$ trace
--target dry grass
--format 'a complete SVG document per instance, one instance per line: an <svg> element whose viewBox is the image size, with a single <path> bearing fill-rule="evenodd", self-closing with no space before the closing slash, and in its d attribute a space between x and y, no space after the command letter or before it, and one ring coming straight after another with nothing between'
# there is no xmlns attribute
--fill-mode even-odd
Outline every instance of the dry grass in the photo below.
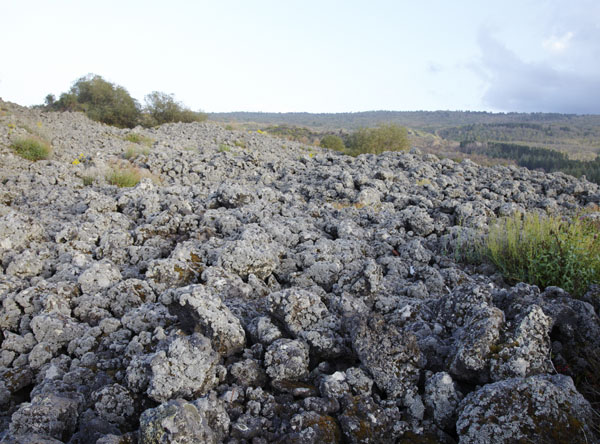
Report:
<svg viewBox="0 0 600 444"><path fill-rule="evenodd" d="M131 160L141 156L147 157L150 153L150 149L147 147L143 147L132 145L125 150L123 157L128 160Z"/></svg>
<svg viewBox="0 0 600 444"><path fill-rule="evenodd" d="M144 145L148 147L151 147L155 141L153 138L136 133L131 132L124 137L124 140L134 143Z"/></svg>
<svg viewBox="0 0 600 444"><path fill-rule="evenodd" d="M11 147L17 154L23 158L33 161L48 159L51 155L52 149L49 143L42 139L37 137L26 137L17 139L12 143Z"/></svg>
<svg viewBox="0 0 600 444"><path fill-rule="evenodd" d="M112 185L115 185L122 188L125 187L133 187L138 184L142 177L141 171L137 168L131 167L115 167L110 170L106 177L107 182Z"/></svg>

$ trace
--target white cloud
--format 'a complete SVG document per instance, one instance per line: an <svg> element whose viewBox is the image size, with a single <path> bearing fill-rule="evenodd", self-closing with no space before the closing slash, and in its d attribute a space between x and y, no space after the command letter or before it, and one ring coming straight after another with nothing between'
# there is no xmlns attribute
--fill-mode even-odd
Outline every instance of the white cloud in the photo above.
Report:
<svg viewBox="0 0 600 444"><path fill-rule="evenodd" d="M542 44L544 48L552 52L558 53L562 53L569 47L572 40L574 36L573 32L570 31L561 36L552 36L545 40L544 40Z"/></svg>

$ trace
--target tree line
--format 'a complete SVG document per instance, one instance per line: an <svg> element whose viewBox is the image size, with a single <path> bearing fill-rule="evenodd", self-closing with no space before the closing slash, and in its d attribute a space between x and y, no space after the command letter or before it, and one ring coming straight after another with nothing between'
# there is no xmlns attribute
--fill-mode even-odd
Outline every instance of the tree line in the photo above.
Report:
<svg viewBox="0 0 600 444"><path fill-rule="evenodd" d="M102 122L109 125L126 128L132 128L138 125L151 127L171 122L192 122L203 121L207 119L206 113L193 111L176 101L173 95L157 91L152 92L145 96L145 105L141 106L128 92L125 88L107 81L98 75L90 74L76 80L68 92L62 93L58 99L52 94L48 94L42 107L47 110L60 111L75 111L84 112L90 119Z"/></svg>
<svg viewBox="0 0 600 444"><path fill-rule="evenodd" d="M460 151L467 154L476 153L483 154L495 158L509 159L513 160L520 166L526 167L533 170L540 169L546 172L555 172L559 171L577 177L585 175L588 180L600 184L600 156L597 155L593 161L585 161L569 159L565 153L547 149L511 143L495 142L480 143L466 142L461 142L460 147Z"/></svg>

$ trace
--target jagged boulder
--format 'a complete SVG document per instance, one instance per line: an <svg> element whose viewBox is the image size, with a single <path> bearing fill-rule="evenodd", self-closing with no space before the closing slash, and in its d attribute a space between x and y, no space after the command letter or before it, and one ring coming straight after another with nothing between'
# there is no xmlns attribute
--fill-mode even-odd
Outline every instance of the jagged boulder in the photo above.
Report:
<svg viewBox="0 0 600 444"><path fill-rule="evenodd" d="M162 444L167 443L190 444L200 443L217 444L217 439L206 418L197 408L194 404L183 400L177 399L162 404L155 408L144 411L140 418L139 440L140 444Z"/></svg>
<svg viewBox="0 0 600 444"><path fill-rule="evenodd" d="M148 389L148 395L153 399L159 402L163 402L180 397L191 397L205 394L218 384L222 371L219 367L219 356L212 348L209 340L197 332L192 335L170 338L166 350L161 350L151 357L149 363L151 374Z"/></svg>
<svg viewBox="0 0 600 444"><path fill-rule="evenodd" d="M220 296L202 285L192 285L168 291L163 294L160 299L163 304L169 307L169 311L178 318L181 328L190 333L197 331L210 339L213 349L224 356L232 355L242 350L245 345L245 333L240 322L223 302Z"/></svg>
<svg viewBox="0 0 600 444"><path fill-rule="evenodd" d="M561 375L538 375L527 378L513 378L486 385L464 398L458 408L457 430L461 443L512 443L522 441L567 443L585 443L594 436L591 427L597 423L590 405L575 388L571 378Z"/></svg>

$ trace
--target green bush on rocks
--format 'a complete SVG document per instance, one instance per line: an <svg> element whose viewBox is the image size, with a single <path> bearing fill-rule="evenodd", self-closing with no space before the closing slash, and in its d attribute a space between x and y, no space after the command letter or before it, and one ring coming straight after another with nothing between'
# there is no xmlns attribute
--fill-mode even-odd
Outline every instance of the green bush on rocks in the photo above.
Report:
<svg viewBox="0 0 600 444"><path fill-rule="evenodd" d="M12 143L11 147L19 156L32 161L43 160L48 158L52 151L50 144L40 138L34 137L28 137L24 138L18 138Z"/></svg>

